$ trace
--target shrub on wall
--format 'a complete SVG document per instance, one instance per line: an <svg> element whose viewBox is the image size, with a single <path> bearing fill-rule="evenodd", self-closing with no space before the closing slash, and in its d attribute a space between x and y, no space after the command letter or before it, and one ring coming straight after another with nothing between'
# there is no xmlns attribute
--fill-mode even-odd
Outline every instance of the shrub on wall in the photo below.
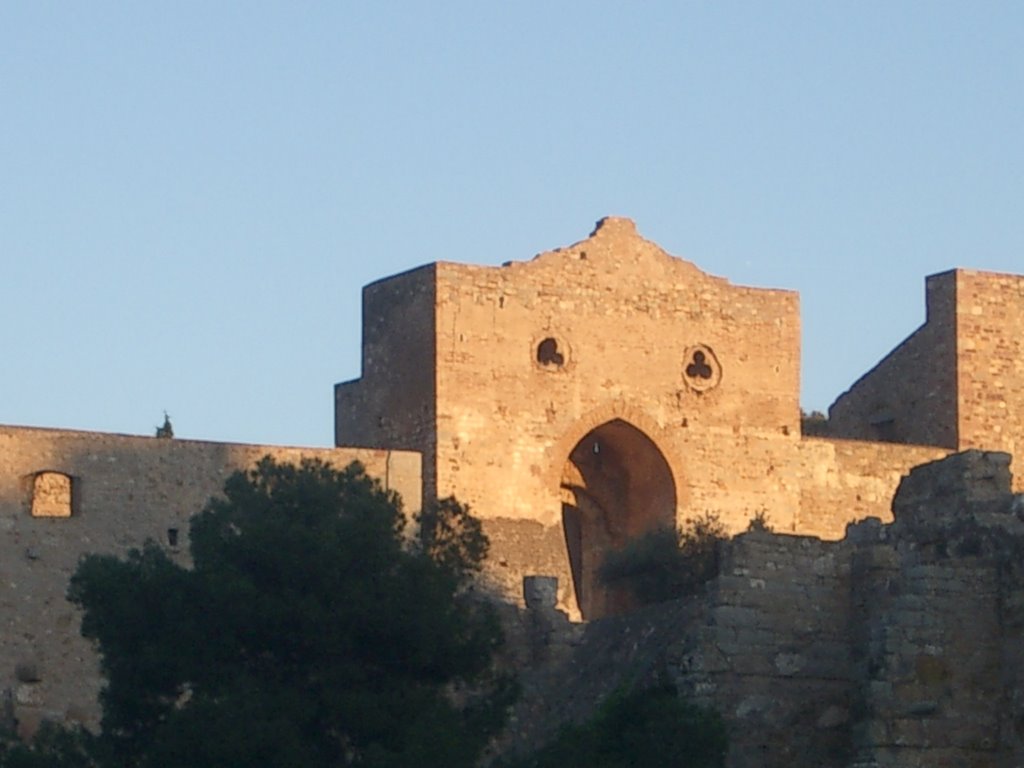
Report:
<svg viewBox="0 0 1024 768"><path fill-rule="evenodd" d="M633 690L617 689L605 700L591 719L582 724L564 727L554 740L533 755L515 764L511 768L627 768L635 766L685 766L689 768L719 768L724 765L727 746L726 730L721 718L712 711L698 707L680 698L672 685Z"/></svg>
<svg viewBox="0 0 1024 768"><path fill-rule="evenodd" d="M597 577L608 588L626 590L638 605L647 605L696 593L702 589L704 584L717 574L719 544L725 537L725 528L716 515L707 513L701 517L688 519L681 528L659 527L630 541L621 549L609 553L600 566Z"/></svg>

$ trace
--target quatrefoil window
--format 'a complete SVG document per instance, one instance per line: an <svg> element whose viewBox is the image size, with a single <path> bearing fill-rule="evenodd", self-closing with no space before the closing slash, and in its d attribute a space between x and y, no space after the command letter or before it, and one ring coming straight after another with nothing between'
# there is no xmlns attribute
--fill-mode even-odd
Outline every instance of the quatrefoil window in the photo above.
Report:
<svg viewBox="0 0 1024 768"><path fill-rule="evenodd" d="M712 349L703 343L691 347L684 352L683 365L683 378L687 385L694 391L701 392L714 388L720 382L722 373L721 366Z"/></svg>

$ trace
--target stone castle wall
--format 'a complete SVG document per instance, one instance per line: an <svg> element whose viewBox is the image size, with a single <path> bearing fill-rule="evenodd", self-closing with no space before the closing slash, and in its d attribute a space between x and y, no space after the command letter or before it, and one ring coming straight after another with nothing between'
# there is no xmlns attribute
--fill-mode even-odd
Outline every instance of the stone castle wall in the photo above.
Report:
<svg viewBox="0 0 1024 768"><path fill-rule="evenodd" d="M854 439L943 446L955 449L957 445L957 303L956 271L929 276L926 281L927 321L839 397L829 409L828 429L832 435Z"/></svg>
<svg viewBox="0 0 1024 768"><path fill-rule="evenodd" d="M81 557L88 553L123 554L151 539L163 545L176 560L187 562L189 519L220 491L226 478L233 470L250 468L267 454L282 462L314 457L341 467L357 459L386 486L401 493L407 514L418 511L421 501L420 457L415 453L361 449L311 449L232 444L0 426L0 711L9 707L23 728L30 730L43 718L77 721L95 725L97 695L101 681L93 648L79 636L79 613L65 598L69 580ZM36 478L70 478L69 515L33 516L33 497L42 495L50 504L62 504L62 494L37 485Z"/></svg>
<svg viewBox="0 0 1024 768"><path fill-rule="evenodd" d="M970 451L915 469L902 484L894 504L895 522L886 526L874 519L854 526L841 542L752 531L725 542L719 574L701 595L650 607L630 615L593 621L580 630L558 622L553 608L526 611L526 628L547 627L543 642L531 645L534 662L514 726L521 746L552 736L559 713L577 721L586 717L600 699L617 686L670 681L690 697L721 712L730 728L729 768L939 768L961 766L1016 768L1024 759L1024 497L1011 495L1008 455Z"/></svg>
<svg viewBox="0 0 1024 768"><path fill-rule="evenodd" d="M678 674L698 691L733 691L721 702L745 701L751 724L787 723L819 752L831 754L870 743L847 729L860 722L879 755L909 739L899 725L880 730L837 702L841 692L878 709L885 724L899 719L879 688L865 687L864 658L902 670L908 663L895 636L856 635L866 627L921 618L909 609L944 612L968 597L958 578L980 586L971 626L985 627L993 605L1006 609L1004 576L963 561L942 591L953 595L947 604L931 600L927 561L920 580L901 585L906 552L886 539L867 545L840 541L852 521L893 521L890 501L902 475L960 448L1018 449L1024 436L1024 277L956 270L927 278L927 322L835 402L821 436L800 434L800 318L796 293L731 285L641 238L629 220L607 219L583 242L498 268L436 263L373 283L363 290L362 377L335 386L335 443L369 447L308 450L0 427L0 582L11 587L0 593L0 687L29 722L45 714L82 719L94 712L95 660L77 635L77 617L63 599L68 577L84 552L122 553L151 536L184 558L189 516L219 490L226 474L269 454L284 460L312 456L343 464L356 457L417 509L423 500L454 494L481 518L492 545L485 577L492 592L519 604L523 577L540 574L558 577L557 605L574 619L600 617L616 611L595 576L603 554L650 528L711 514L737 535L757 516L792 538L744 536L732 543L729 557L743 573L724 572L710 594L709 623L676 648L733 642L740 635L760 650L781 642L784 666L849 632L854 644L829 656L830 678L820 659L792 674L745 671L738 656L706 678ZM759 704L774 694L828 711L824 726ZM1016 659L1015 641L1000 627L1001 659ZM754 750L786 754L782 731ZM926 642L922 633L907 635L910 649ZM989 649L979 665L993 664L998 651ZM889 587L911 595L901 603ZM1024 491L1024 472L1013 487Z"/></svg>
<svg viewBox="0 0 1024 768"><path fill-rule="evenodd" d="M829 410L828 432L833 435L868 440L937 445L962 450L973 448L1005 451L1015 456L1024 441L1024 328L1024 276L956 269L927 278L927 322L838 398ZM1024 473L1017 472L1015 490L1024 491Z"/></svg>
<svg viewBox="0 0 1024 768"><path fill-rule="evenodd" d="M435 265L429 265L370 284L363 289L362 350L362 378L335 385L335 444L371 446L384 449L416 451L427 457L432 455L436 417L436 384L435 380L436 332L435 307L436 302ZM436 486L434 467L430 461L424 461L424 494L429 497Z"/></svg>
<svg viewBox="0 0 1024 768"><path fill-rule="evenodd" d="M1015 456L1024 454L1024 276L958 270L957 274L958 328L959 449L980 448L1005 451ZM1024 492L1024 472L1018 471L1016 490Z"/></svg>
<svg viewBox="0 0 1024 768"><path fill-rule="evenodd" d="M414 447L424 452L424 478L434 478L438 495L455 494L483 519L493 546L489 576L500 593L516 595L523 576L543 571L560 577L560 604L575 617L588 614L581 596L603 552L644 528L712 513L734 532L744 530L752 517L764 513L779 530L839 539L849 521L873 515L887 520L889 500L900 475L916 464L943 456L949 448L880 445L848 440L802 440L799 419L800 328L797 296L793 292L742 287L709 275L640 237L629 220L605 219L585 242L497 268L440 263L376 283L364 291L364 378L337 386L338 437L384 447ZM600 613L599 599L588 607Z"/></svg>

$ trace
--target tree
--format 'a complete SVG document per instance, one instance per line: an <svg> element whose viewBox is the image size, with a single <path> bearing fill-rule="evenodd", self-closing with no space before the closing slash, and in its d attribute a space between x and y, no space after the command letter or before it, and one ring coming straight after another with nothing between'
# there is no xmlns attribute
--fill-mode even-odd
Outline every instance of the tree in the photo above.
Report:
<svg viewBox="0 0 1024 768"><path fill-rule="evenodd" d="M0 730L0 768L94 768L95 763L90 754L90 746L93 742L93 737L82 728L62 728L52 723L44 723L30 744L26 744L17 739L13 733Z"/></svg>
<svg viewBox="0 0 1024 768"><path fill-rule="evenodd" d="M604 585L614 589L621 589L631 594L636 605L647 605L694 594L700 591L708 581L717 575L719 546L726 534L724 526L715 514L707 513L700 517L687 519L682 528L658 527L628 542L623 548L607 553L598 570L598 577Z"/></svg>
<svg viewBox="0 0 1024 768"><path fill-rule="evenodd" d="M438 503L420 519L421 537L405 538L399 500L354 464L340 471L318 461L282 465L267 457L248 473L236 473L226 481L223 498L214 499L190 524L191 569L180 567L154 542L126 557L90 556L83 561L72 580L68 597L83 609L82 634L97 641L106 682L98 762L121 766L341 766L471 766L493 732L501 725L511 688L492 672L491 658L502 639L494 611L467 589L488 550L478 522L452 499Z"/></svg>
<svg viewBox="0 0 1024 768"><path fill-rule="evenodd" d="M513 768L633 768L637 766L677 766L681 768L720 768L725 765L727 738L724 724L717 714L684 701L671 685L633 689L621 688L611 693L586 723L564 727L556 738L532 756L513 764Z"/></svg>

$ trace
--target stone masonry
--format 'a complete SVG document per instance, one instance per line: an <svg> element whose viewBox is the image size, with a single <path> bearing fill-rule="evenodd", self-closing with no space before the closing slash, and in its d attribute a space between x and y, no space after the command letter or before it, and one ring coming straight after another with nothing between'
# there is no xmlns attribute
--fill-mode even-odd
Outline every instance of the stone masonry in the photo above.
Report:
<svg viewBox="0 0 1024 768"><path fill-rule="evenodd" d="M533 662L513 724L512 747L544 741L562 718L581 719L615 686L670 681L692 698L723 713L730 730L729 768L1015 768L1024 762L1024 497L1010 493L1009 455L970 451L915 469L904 479L894 501L895 522L886 525L874 518L853 525L841 542L760 532L744 533L725 543L719 574L701 595L586 624L582 629L558 620L553 602L528 609L521 624L534 632ZM556 627L537 639L535 627Z"/></svg>
<svg viewBox="0 0 1024 768"><path fill-rule="evenodd" d="M65 598L70 576L85 553L123 554L150 539L163 544L175 560L187 562L189 517L203 508L208 499L219 493L227 476L237 469L248 469L267 454L283 462L315 458L343 467L355 460L403 497L407 513L420 510L420 459L419 454L369 449L308 449L219 443L54 430L1 427L0 432L0 692L8 703L0 702L0 717L6 708L25 732L31 732L43 718L96 725L96 699L101 682L93 648L79 636L79 613ZM69 495L67 513L34 515L41 478L63 478ZM53 505L54 494L44 497Z"/></svg>
<svg viewBox="0 0 1024 768"><path fill-rule="evenodd" d="M882 616L909 617L909 607L881 587L866 596L860 620L840 610L855 569L867 569L858 584L903 577L901 549L895 566L879 542L860 559L844 555L853 544L841 542L849 524L876 518L863 530L896 531L889 501L909 470L963 449L1014 451L1024 439L1024 277L956 270L927 278L928 314L924 324L836 401L812 437L801 432L799 299L794 292L733 285L646 241L629 219L607 218L581 242L496 268L437 262L365 286L361 377L335 386L335 449L253 446L0 426L0 707L27 728L44 717L95 722L97 679L94 652L77 636L78 617L63 597L78 558L89 552L123 553L150 537L184 558L189 517L219 490L226 475L269 454L281 459L315 457L343 465L356 458L403 496L410 512L434 498L455 495L480 517L493 545L485 575L489 591L522 608L520 585L526 576L550 577L557 608L573 620L602 618L616 612L595 573L605 553L652 528L712 513L735 535L763 516L781 537L740 536L729 555L744 563L718 580L714 633L732 632L736 660L747 646L763 656L789 625L802 627L769 662L789 668L811 647L834 648L830 673L813 664L790 676L733 670L769 686L738 699L746 716L771 724L796 717L765 703L788 685L785 701L817 702L828 728L806 732L820 750L844 754L869 744L844 724L862 723L878 756L914 738L895 726L882 686L857 693L885 729L846 704L851 680L864 681L862 650L901 671L894 635L850 645L847 639ZM803 602L800 615L773 618L758 608L760 580L779 592L790 577ZM1002 599L999 577L963 570L980 591L975 610ZM742 624L752 615L766 622L756 630ZM722 676L704 682L728 691Z"/></svg>
<svg viewBox="0 0 1024 768"><path fill-rule="evenodd" d="M956 271L928 278L928 322L837 402L822 436L801 435L799 400L800 340L798 298L793 292L736 286L670 254L639 236L631 220L603 219L587 240L525 261L490 267L438 263L379 281L364 289L363 376L336 386L336 439L341 443L417 450L423 454L424 494L456 495L483 518L495 553L489 575L500 592L513 596L523 576L539 572L559 577L559 606L575 618L601 617L609 607L594 574L604 552L643 530L711 512L737 533L756 515L766 515L778 531L838 539L848 522L872 516L888 521L890 498L900 476L912 467L966 447L1012 450L1024 426L1014 414L1024 413L1023 278ZM985 358L967 365L968 353Z"/></svg>
<svg viewBox="0 0 1024 768"><path fill-rule="evenodd" d="M955 449L982 448L1014 454L1018 446L1024 444L1024 276L955 270L927 278L927 321L830 407L829 432L839 437L937 445ZM1016 490L1024 490L1024 475L1017 478Z"/></svg>

